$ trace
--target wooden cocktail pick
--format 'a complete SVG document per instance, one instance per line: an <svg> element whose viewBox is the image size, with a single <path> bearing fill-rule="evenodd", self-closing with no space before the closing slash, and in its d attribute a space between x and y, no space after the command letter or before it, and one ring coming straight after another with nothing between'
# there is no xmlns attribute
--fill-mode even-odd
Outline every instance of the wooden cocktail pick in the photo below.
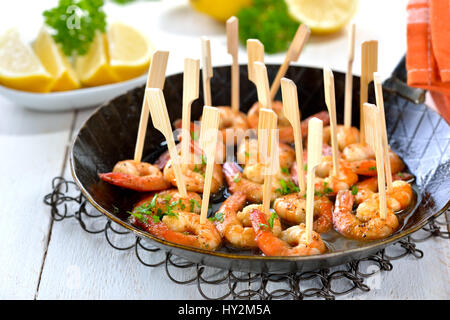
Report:
<svg viewBox="0 0 450 320"><path fill-rule="evenodd" d="M301 53L305 45L309 38L310 34L310 30L305 24L301 24L298 29L291 43L285 58L282 64L279 69L270 89L270 94L271 100L273 100L280 86L281 79L286 73L288 69L290 63L298 60Z"/></svg>
<svg viewBox="0 0 450 320"><path fill-rule="evenodd" d="M186 58L184 61L183 90L182 115L182 164L187 165L190 161L190 144L191 140L190 133L191 109L191 103L199 97L199 59L194 59Z"/></svg>
<svg viewBox="0 0 450 320"><path fill-rule="evenodd" d="M254 39L248 39L247 42L248 67L248 76L249 80L255 83L254 70L254 62L258 61L260 62L264 62L264 47L262 43L258 40Z"/></svg>
<svg viewBox="0 0 450 320"><path fill-rule="evenodd" d="M352 117L352 106L353 76L352 72L354 57L355 30L355 24L353 23L350 27L348 34L348 49L347 66L347 70L345 80L345 93L344 116L344 127L349 128L351 127Z"/></svg>
<svg viewBox="0 0 450 320"><path fill-rule="evenodd" d="M238 19L233 16L227 20L226 28L227 34L227 49L228 53L232 56L231 79L231 108L235 113L239 112L239 103L240 105L239 96L239 74L238 51L238 30L239 26Z"/></svg>
<svg viewBox="0 0 450 320"><path fill-rule="evenodd" d="M324 82L325 99L327 107L330 117L330 123L331 135L333 162L333 176L337 176L339 170L338 151L337 130L336 107L335 97L334 78L332 71L328 68L324 68L323 72Z"/></svg>
<svg viewBox="0 0 450 320"><path fill-rule="evenodd" d="M322 121L316 118L312 118L308 123L308 145L307 150L308 154L307 173L306 207L306 223L307 240L309 244L312 240L312 236L314 215L314 187L315 171L318 164L319 166L322 156L323 123Z"/></svg>
<svg viewBox="0 0 450 320"><path fill-rule="evenodd" d="M286 78L282 78L281 83L283 106L283 112L285 116L289 121L293 128L294 136L297 170L298 181L301 195L305 195L306 190L303 157L303 153L302 136L301 132L300 123L301 118L298 101L297 87L292 80Z"/></svg>
<svg viewBox="0 0 450 320"><path fill-rule="evenodd" d="M163 93L161 89L157 88L146 89L147 93L147 100L152 118L153 126L163 134L166 140L170 156L176 179L178 190L182 197L187 197L186 187L180 164L180 158L176 147L171 125Z"/></svg>
<svg viewBox="0 0 450 320"><path fill-rule="evenodd" d="M167 51L156 51L153 55L149 69L147 81L146 88L156 88L163 89L165 80L165 75L167 64L169 52ZM139 126L135 149L134 160L138 162L141 162L146 133L148 122L149 112L149 108L146 97L147 92L145 89L143 103L142 107Z"/></svg>
<svg viewBox="0 0 450 320"><path fill-rule="evenodd" d="M377 71L378 65L378 41L374 40L362 42L361 49L361 67L360 90L360 108L361 112L360 123L360 142L365 143L364 120L362 114L363 104L367 102L368 96L368 87L369 83L373 80L373 73Z"/></svg>
<svg viewBox="0 0 450 320"><path fill-rule="evenodd" d="M389 146L387 136L387 130L386 125L384 104L382 87L382 83L380 75L378 73L374 73L374 82L376 98L376 103L380 114L382 142L383 151L385 168L387 189L388 191L392 191L392 174L390 161L389 154Z"/></svg>
<svg viewBox="0 0 450 320"><path fill-rule="evenodd" d="M256 61L254 64L254 73L255 83L257 90L258 100L260 108L272 109L272 101L270 98L269 85L266 67L264 63ZM280 172L279 156L278 155L274 158L274 162L273 164L276 172ZM263 140L259 138L260 136L258 132L258 153L260 156L260 150L266 146ZM258 129L261 129L260 125L261 121L259 124Z"/></svg>
<svg viewBox="0 0 450 320"><path fill-rule="evenodd" d="M267 68L263 62L257 61L253 63L254 80L257 90L258 99L261 108L265 108L272 109L272 101L270 98L269 84L267 72Z"/></svg>
<svg viewBox="0 0 450 320"><path fill-rule="evenodd" d="M278 139L276 131L277 129L277 115L272 109L261 108L259 116L258 135L258 141L260 146L263 146L259 151L260 161L264 166L264 176L263 199L263 204L264 212L269 216L270 205L272 193L272 185L273 175L277 173L277 169L275 166L275 159L279 157L278 152Z"/></svg>
<svg viewBox="0 0 450 320"><path fill-rule="evenodd" d="M202 149L206 158L206 168L204 182L200 222L203 224L206 220L209 203L211 184L214 166L216 148L220 115L217 108L209 106L204 106L202 115L199 144L201 149Z"/></svg>
<svg viewBox="0 0 450 320"><path fill-rule="evenodd" d="M380 211L380 217L385 220L386 217L387 208L386 199L386 189L385 180L384 161L382 135L381 133L382 129L380 115L380 110L373 104L366 103L363 105L365 117L366 143L374 150L376 157L376 161L378 184L379 201Z"/></svg>
<svg viewBox="0 0 450 320"><path fill-rule="evenodd" d="M204 105L212 106L211 89L210 80L213 76L213 72L211 58L211 53L210 40L205 37L201 37L201 41L202 53L201 57L202 71L203 87Z"/></svg>

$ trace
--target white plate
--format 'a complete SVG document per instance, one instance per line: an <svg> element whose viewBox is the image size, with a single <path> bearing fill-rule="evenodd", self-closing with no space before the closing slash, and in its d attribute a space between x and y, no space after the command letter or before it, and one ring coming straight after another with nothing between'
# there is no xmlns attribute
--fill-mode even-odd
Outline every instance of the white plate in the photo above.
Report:
<svg viewBox="0 0 450 320"><path fill-rule="evenodd" d="M142 75L140 77L117 83L99 86L67 91L51 93L34 93L11 89L0 85L0 94L17 105L36 110L45 111L61 111L86 108L90 107L97 106L138 86L145 84L148 75Z"/></svg>

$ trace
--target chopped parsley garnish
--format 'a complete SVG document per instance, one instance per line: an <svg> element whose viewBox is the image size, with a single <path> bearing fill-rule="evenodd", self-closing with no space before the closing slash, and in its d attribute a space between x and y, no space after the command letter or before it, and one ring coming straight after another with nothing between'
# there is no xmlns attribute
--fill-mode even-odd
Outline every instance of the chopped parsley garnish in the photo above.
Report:
<svg viewBox="0 0 450 320"><path fill-rule="evenodd" d="M401 172L397 173L397 175L401 178L405 177L403 176L405 175Z"/></svg>
<svg viewBox="0 0 450 320"><path fill-rule="evenodd" d="M306 163L304 166L304 170L307 171L308 167Z"/></svg>
<svg viewBox="0 0 450 320"><path fill-rule="evenodd" d="M258 226L260 229L266 230L270 227L266 224L259 223Z"/></svg>
<svg viewBox="0 0 450 320"><path fill-rule="evenodd" d="M369 170L373 170L372 171L377 169L376 166L371 166L373 167L369 167Z"/></svg>
<svg viewBox="0 0 450 320"><path fill-rule="evenodd" d="M289 169L286 167L282 167L281 170L283 173L288 174L289 174Z"/></svg>
<svg viewBox="0 0 450 320"><path fill-rule="evenodd" d="M358 191L358 187L354 185L353 187L352 185L352 195L357 195Z"/></svg>
<svg viewBox="0 0 450 320"><path fill-rule="evenodd" d="M277 217L277 216L276 212L272 212L268 220L268 223L271 230L273 230L273 227L274 221Z"/></svg>
<svg viewBox="0 0 450 320"><path fill-rule="evenodd" d="M284 179L280 179L280 184L281 188L276 189L275 191L282 194L282 195L286 195L291 193L298 192L301 190L291 181L286 182Z"/></svg>
<svg viewBox="0 0 450 320"><path fill-rule="evenodd" d="M194 131L191 133L192 140L196 141L196 139L197 141L199 137L198 136L198 132Z"/></svg>
<svg viewBox="0 0 450 320"><path fill-rule="evenodd" d="M233 181L237 183L241 180L240 173L235 173L237 174L233 177Z"/></svg>
<svg viewBox="0 0 450 320"><path fill-rule="evenodd" d="M248 157L250 157L251 154L249 152L245 152L245 156Z"/></svg>
<svg viewBox="0 0 450 320"><path fill-rule="evenodd" d="M224 221L224 217L222 212L218 212L212 217L208 218L208 220L210 220L212 222L216 221L222 223Z"/></svg>
<svg viewBox="0 0 450 320"><path fill-rule="evenodd" d="M189 200L190 202L190 212L194 212L194 209L195 205L199 208L201 208L201 206L195 199L191 199Z"/></svg>

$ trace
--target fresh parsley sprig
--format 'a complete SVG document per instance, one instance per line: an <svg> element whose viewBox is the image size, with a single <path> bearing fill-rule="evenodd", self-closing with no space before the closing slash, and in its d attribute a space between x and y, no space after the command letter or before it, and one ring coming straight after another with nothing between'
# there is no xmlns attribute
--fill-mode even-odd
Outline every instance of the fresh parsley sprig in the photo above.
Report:
<svg viewBox="0 0 450 320"><path fill-rule="evenodd" d="M52 35L55 41L60 44L65 55L72 56L75 54L82 55L86 54L98 31L105 32L106 28L106 15L103 10L104 0L59 0L58 6L43 12L45 24L52 29Z"/></svg>
<svg viewBox="0 0 450 320"><path fill-rule="evenodd" d="M274 53L286 50L293 38L300 23L294 21L289 15L285 1L275 0L254 0L251 6L244 8L238 13L239 25L239 37L244 45L249 38L259 39L263 43L266 53Z"/></svg>

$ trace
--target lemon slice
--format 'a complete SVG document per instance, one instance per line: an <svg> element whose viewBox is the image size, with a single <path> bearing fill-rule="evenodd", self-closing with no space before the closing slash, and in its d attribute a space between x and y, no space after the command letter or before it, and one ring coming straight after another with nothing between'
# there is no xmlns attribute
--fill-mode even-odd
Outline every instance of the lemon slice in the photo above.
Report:
<svg viewBox="0 0 450 320"><path fill-rule="evenodd" d="M359 1L357 0L285 0L290 14L295 20L305 24L310 28L312 33L321 34L331 33L342 29L352 18L358 9Z"/></svg>
<svg viewBox="0 0 450 320"><path fill-rule="evenodd" d="M17 30L11 29L0 37L0 83L8 87L15 89L34 92L49 92L53 82L53 78L46 70L30 46L22 41Z"/></svg>
<svg viewBox="0 0 450 320"><path fill-rule="evenodd" d="M63 91L76 89L80 87L80 83L75 72L67 58L63 53L61 48L57 45L45 28L42 28L38 36L33 45L33 49L46 69L53 77L55 81L50 91Z"/></svg>
<svg viewBox="0 0 450 320"><path fill-rule="evenodd" d="M107 49L107 43L106 36L98 31L86 55L78 56L75 61L75 70L82 84L86 86L95 86L113 83L118 81L117 77L113 73L109 65L109 59Z"/></svg>
<svg viewBox="0 0 450 320"><path fill-rule="evenodd" d="M237 15L242 8L250 6L252 4L252 0L197 0L189 0L193 8L198 11L204 13L221 22L226 22L227 19L234 15Z"/></svg>
<svg viewBox="0 0 450 320"><path fill-rule="evenodd" d="M143 35L135 29L127 25L120 23L114 23L109 28L107 35L110 63L111 69L117 77L119 81L122 81L134 78L147 72L154 49L152 43Z"/></svg>

